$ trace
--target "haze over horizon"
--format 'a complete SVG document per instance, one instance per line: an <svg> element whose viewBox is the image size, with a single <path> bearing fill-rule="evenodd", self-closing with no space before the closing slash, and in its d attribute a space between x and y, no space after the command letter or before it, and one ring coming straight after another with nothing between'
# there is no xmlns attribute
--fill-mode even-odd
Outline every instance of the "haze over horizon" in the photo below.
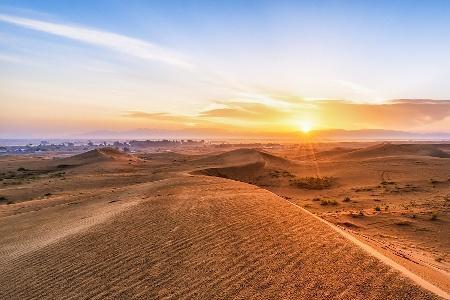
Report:
<svg viewBox="0 0 450 300"><path fill-rule="evenodd" d="M375 129L449 135L450 124L450 1L379 1L375 3L352 1L324 1L319 4L289 1L273 2L234 2L212 3L205 1L186 2L106 1L67 4L51 1L21 1L1 1L0 12L0 138L28 138L81 136L94 132L131 132L139 129L190 135L235 133L239 136L257 136L260 132L283 136L300 131L337 129L352 130Z"/></svg>

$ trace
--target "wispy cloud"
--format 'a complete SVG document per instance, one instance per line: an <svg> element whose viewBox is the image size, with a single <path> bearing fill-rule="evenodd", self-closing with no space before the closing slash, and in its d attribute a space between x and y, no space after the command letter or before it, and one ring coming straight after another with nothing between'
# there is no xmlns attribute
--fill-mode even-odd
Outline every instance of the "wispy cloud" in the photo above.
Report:
<svg viewBox="0 0 450 300"><path fill-rule="evenodd" d="M85 27L49 22L38 20L13 16L10 15L0 14L0 21L35 30L75 40L94 45L103 47L141 59L162 62L179 67L186 68L190 68L194 66L185 56L175 51L138 39L114 33Z"/></svg>
<svg viewBox="0 0 450 300"><path fill-rule="evenodd" d="M388 101L382 104L374 103L357 103L348 101L326 100L316 100L313 105L305 100L298 100L294 103L291 99L285 100L291 104L289 111L278 106L233 99L228 101L220 101L221 107L204 110L195 116L190 117L192 122L209 121L211 125L215 122L222 122L232 124L243 124L256 127L267 128L268 124L276 128L286 125L287 130L291 130L288 124L297 124L299 120L307 119L313 121L318 128L326 128L357 129L378 128L404 130L420 130L428 127L432 128L434 124L445 121L450 115L450 100L432 100L408 99ZM154 118L168 118L167 114L150 114L134 112L136 116L148 115Z"/></svg>

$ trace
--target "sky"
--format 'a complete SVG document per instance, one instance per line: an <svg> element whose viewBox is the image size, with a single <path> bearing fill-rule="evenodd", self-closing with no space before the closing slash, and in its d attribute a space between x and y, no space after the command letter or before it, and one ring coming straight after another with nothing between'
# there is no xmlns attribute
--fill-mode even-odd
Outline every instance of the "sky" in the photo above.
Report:
<svg viewBox="0 0 450 300"><path fill-rule="evenodd" d="M127 132L144 129L170 133L231 135L235 132L254 134L267 132L283 134L300 131L306 127L314 129L372 129L403 130L426 133L450 132L450 1L131 1L46 1L0 0L0 138L67 137L93 134L97 132Z"/></svg>

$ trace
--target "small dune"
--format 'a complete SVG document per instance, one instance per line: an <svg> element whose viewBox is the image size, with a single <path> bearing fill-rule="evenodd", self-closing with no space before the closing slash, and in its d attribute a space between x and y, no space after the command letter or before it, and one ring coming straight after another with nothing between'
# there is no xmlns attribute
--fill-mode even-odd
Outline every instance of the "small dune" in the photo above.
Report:
<svg viewBox="0 0 450 300"><path fill-rule="evenodd" d="M434 144L396 144L384 143L379 145L371 146L366 148L360 149L345 153L341 155L336 156L336 158L343 159L365 159L381 157L396 156L424 156L440 158L450 158L450 154L445 151L450 145Z"/></svg>
<svg viewBox="0 0 450 300"><path fill-rule="evenodd" d="M303 160L322 159L331 159L340 155L341 155L355 151L361 149L359 148L353 148L339 147L335 147L329 150L326 150L315 153L309 153L311 154L296 157L297 160Z"/></svg>
<svg viewBox="0 0 450 300"><path fill-rule="evenodd" d="M76 155L58 160L57 159L58 166L77 166L90 164L103 162L108 161L136 161L139 159L135 157L126 153L113 148L101 148L92 150Z"/></svg>
<svg viewBox="0 0 450 300"><path fill-rule="evenodd" d="M205 164L217 165L217 167L206 168L192 173L195 174L213 176L226 178L249 182L254 181L256 177L266 175L272 171L271 170L288 168L290 166L294 165L294 163L286 159L254 149L238 149L196 161Z"/></svg>
<svg viewBox="0 0 450 300"><path fill-rule="evenodd" d="M209 164L219 166L236 166L251 163L258 161L263 162L268 165L273 166L279 167L292 165L294 163L288 160L265 152L260 150L254 149L238 149L206 157L195 161L196 163L203 164Z"/></svg>

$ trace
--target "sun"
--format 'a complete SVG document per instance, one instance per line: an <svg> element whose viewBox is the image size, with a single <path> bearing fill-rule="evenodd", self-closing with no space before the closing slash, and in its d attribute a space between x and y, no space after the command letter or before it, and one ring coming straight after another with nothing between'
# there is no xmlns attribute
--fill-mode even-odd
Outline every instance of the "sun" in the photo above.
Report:
<svg viewBox="0 0 450 300"><path fill-rule="evenodd" d="M303 133L307 133L310 132L313 126L312 122L308 120L300 120L298 123L299 128Z"/></svg>

